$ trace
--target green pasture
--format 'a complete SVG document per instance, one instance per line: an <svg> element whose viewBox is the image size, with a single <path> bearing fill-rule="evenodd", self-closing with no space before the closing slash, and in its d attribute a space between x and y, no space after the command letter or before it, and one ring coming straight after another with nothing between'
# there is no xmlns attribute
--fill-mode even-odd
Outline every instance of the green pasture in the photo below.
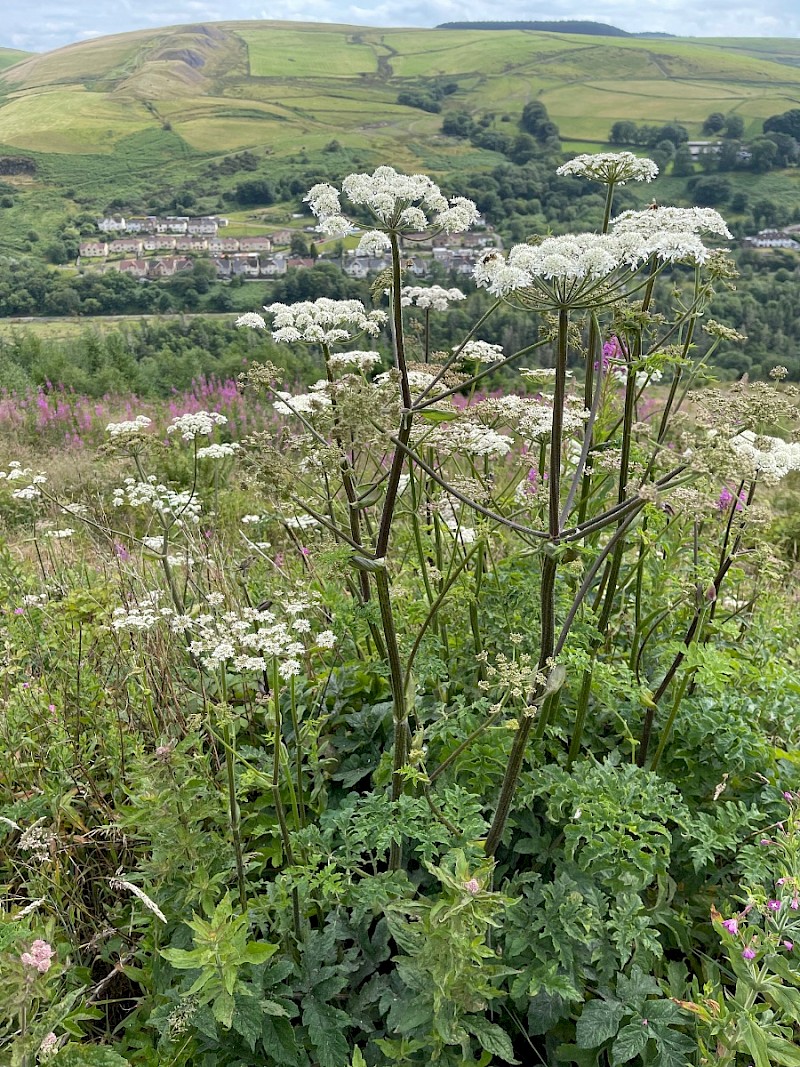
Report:
<svg viewBox="0 0 800 1067"><path fill-rule="evenodd" d="M0 70L3 70L16 64L21 62L25 59L29 57L30 53L24 52L19 50L7 48L0 48Z"/></svg>
<svg viewBox="0 0 800 1067"><path fill-rule="evenodd" d="M240 35L248 47L251 76L262 78L337 76L350 77L377 73L377 61L373 48L359 42L358 35L326 28L315 31L289 29L275 30L271 28L265 31L244 31Z"/></svg>
<svg viewBox="0 0 800 1067"><path fill-rule="evenodd" d="M138 101L103 93L90 93L79 86L20 94L9 100L0 109L0 141L23 149L46 152L111 152L116 142L129 134L153 125L153 118Z"/></svg>

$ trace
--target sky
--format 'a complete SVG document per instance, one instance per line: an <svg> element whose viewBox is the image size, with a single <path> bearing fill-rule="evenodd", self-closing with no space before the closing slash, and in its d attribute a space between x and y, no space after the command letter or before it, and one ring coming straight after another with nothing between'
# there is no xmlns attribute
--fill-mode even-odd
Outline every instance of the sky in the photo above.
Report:
<svg viewBox="0 0 800 1067"><path fill-rule="evenodd" d="M0 0L0 46L43 52L75 42L125 31L197 22L260 19L340 23L373 26L405 26L430 27L442 22L498 18L496 0L377 0L370 4L365 0L273 0L269 5L260 0L114 0ZM800 37L800 4L795 0L705 0L552 0L537 8L528 0L505 0L501 8L503 20L585 18L612 24L631 32L656 31L688 36Z"/></svg>

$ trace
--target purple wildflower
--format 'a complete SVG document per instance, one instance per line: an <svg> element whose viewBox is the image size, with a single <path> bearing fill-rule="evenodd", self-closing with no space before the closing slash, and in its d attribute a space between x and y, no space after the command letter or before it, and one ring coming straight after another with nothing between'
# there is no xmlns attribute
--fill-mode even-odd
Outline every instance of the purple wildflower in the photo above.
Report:
<svg viewBox="0 0 800 1067"><path fill-rule="evenodd" d="M751 960L755 958L756 952L752 947L746 947L742 952L742 957L747 960Z"/></svg>
<svg viewBox="0 0 800 1067"><path fill-rule="evenodd" d="M738 921L735 917L722 921L722 925L730 934L735 935L738 933Z"/></svg>
<svg viewBox="0 0 800 1067"><path fill-rule="evenodd" d="M777 912L781 909L782 903L780 900L772 899L767 902L767 907L769 911Z"/></svg>

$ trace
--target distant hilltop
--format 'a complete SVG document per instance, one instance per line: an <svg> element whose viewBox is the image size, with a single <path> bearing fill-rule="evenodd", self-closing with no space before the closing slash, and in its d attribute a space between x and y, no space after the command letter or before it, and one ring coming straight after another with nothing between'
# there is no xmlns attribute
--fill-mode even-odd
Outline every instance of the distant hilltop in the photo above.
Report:
<svg viewBox="0 0 800 1067"><path fill-rule="evenodd" d="M533 31L619 37L670 37L674 35L663 33L642 33L634 34L611 25L587 20L537 20L533 21L479 21L449 22L437 25L435 29L474 30L528 30Z"/></svg>

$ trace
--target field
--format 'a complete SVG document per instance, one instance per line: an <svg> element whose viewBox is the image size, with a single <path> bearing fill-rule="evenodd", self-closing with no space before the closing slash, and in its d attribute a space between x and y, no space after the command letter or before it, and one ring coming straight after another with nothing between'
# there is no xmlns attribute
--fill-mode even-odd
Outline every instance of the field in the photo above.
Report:
<svg viewBox="0 0 800 1067"><path fill-rule="evenodd" d="M439 78L455 79L459 88L445 103L477 114L498 110L518 113L529 99L542 99L566 140L602 142L614 120L681 121L695 135L709 110L741 113L751 133L767 115L790 108L800 94L800 71L793 42L648 40L518 32L403 30L269 23L221 23L198 27L135 33L83 43L27 59L6 70L0 85L0 141L11 149L47 155L112 152L122 141L144 130L159 130L167 120L190 152L209 154L264 145L279 155L319 148L334 134L347 145L375 150L420 139L437 140L441 117L395 104L398 91ZM454 146L443 141L442 152L452 152Z"/></svg>

